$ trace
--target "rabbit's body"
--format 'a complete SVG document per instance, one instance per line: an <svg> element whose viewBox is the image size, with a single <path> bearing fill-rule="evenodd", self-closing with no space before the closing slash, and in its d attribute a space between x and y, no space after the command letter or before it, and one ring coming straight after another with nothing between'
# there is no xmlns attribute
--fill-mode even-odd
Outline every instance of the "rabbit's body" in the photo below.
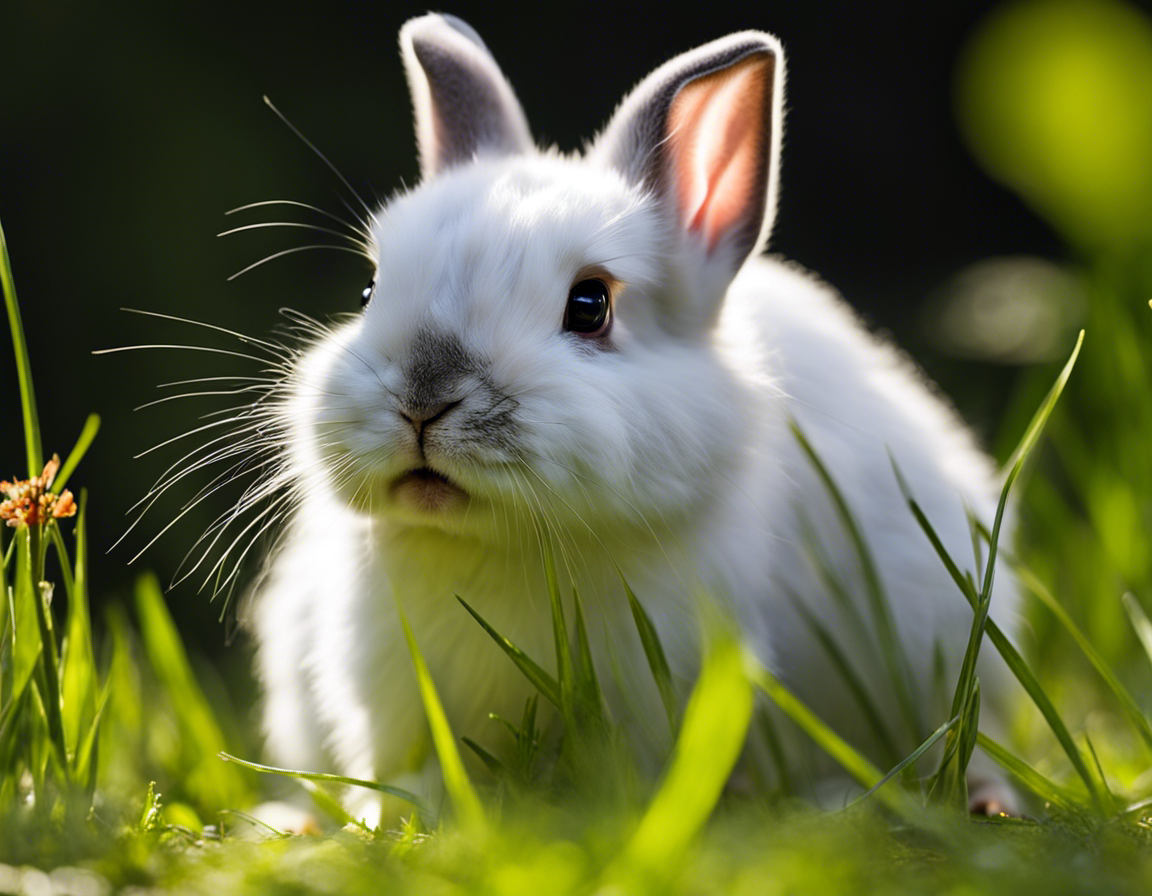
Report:
<svg viewBox="0 0 1152 896"><path fill-rule="evenodd" d="M862 632L838 606L811 556L824 556L865 620L871 617L860 561L828 493L789 426L795 419L835 479L867 539L912 669L911 691L930 729L943 720L934 669L940 655L953 679L972 614L909 511L892 470L894 461L955 559L972 556L968 510L990 524L996 504L992 470L958 420L896 351L872 338L831 291L795 267L753 256L766 239L779 137L779 47L766 35L746 32L679 58L645 82L583 159L534 152L516 102L474 33L457 20L429 17L406 26L405 53L415 95L426 182L382 211L371 234L379 250L375 296L363 314L317 341L298 362L279 412L288 443L284 471L300 502L253 605L269 752L283 764L388 781L430 766L428 730L397 610L402 605L457 733L490 742L500 733L487 714L518 718L533 688L454 598L457 593L526 653L548 666L554 649L541 539L556 552L561 594L579 591L597 664L614 715L642 751L660 743L668 728L619 579L622 572L656 624L678 682L686 691L698 665L701 594L712 595L739 623L751 648L850 740L873 747L858 706L794 601L822 622L860 673L902 744L914 746L878 654L875 619ZM582 315L610 293L610 323L593 333ZM698 192L681 181L712 160L720 173ZM709 124L696 143L677 148L695 117ZM998 588L993 613L1003 617L1011 597ZM481 116L454 130L454 116Z"/></svg>

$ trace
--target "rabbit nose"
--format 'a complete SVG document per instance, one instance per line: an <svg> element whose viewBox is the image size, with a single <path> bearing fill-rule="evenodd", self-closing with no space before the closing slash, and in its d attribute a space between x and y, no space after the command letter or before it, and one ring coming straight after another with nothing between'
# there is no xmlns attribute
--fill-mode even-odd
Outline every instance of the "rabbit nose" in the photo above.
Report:
<svg viewBox="0 0 1152 896"><path fill-rule="evenodd" d="M399 415L412 426L419 440L422 444L424 433L427 427L447 414L462 403L462 399L448 401L440 401L430 404L414 405L406 405L398 409Z"/></svg>

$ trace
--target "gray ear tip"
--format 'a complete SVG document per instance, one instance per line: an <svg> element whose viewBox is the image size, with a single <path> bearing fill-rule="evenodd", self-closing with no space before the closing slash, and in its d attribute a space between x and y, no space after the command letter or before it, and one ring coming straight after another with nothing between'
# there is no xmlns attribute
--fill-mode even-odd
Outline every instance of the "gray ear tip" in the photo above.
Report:
<svg viewBox="0 0 1152 896"><path fill-rule="evenodd" d="M441 45L445 43L458 43L461 37L478 48L487 52L487 48L477 32L460 18L449 14L431 13L410 19L400 29L400 39L402 46L433 45Z"/></svg>
<svg viewBox="0 0 1152 896"><path fill-rule="evenodd" d="M453 15L447 14L442 14L442 18L445 23L481 48L487 50L485 43L477 32L467 23L463 20Z"/></svg>

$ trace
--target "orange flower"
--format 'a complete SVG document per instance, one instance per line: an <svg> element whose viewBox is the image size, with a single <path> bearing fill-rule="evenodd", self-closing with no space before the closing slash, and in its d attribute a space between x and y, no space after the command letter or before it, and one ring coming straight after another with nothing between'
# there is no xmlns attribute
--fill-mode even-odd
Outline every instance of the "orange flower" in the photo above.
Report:
<svg viewBox="0 0 1152 896"><path fill-rule="evenodd" d="M75 515L77 510L71 491L65 490L58 495L50 491L50 487L59 469L60 459L55 454L39 476L13 482L0 481L0 493L5 497L0 503L0 518L6 521L9 527L40 524L52 518L63 518Z"/></svg>

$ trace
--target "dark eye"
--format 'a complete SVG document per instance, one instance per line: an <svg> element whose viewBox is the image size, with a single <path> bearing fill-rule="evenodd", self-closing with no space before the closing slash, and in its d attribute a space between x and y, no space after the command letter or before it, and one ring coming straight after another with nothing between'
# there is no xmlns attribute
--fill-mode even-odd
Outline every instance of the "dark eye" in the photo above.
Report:
<svg viewBox="0 0 1152 896"><path fill-rule="evenodd" d="M375 276L373 276L363 290L361 296L361 307L363 308L367 307L373 296L376 284Z"/></svg>
<svg viewBox="0 0 1152 896"><path fill-rule="evenodd" d="M611 304L609 290L603 280L589 279L576 283L572 288L568 297L564 321L564 329L585 336L598 336L606 333L611 321Z"/></svg>

